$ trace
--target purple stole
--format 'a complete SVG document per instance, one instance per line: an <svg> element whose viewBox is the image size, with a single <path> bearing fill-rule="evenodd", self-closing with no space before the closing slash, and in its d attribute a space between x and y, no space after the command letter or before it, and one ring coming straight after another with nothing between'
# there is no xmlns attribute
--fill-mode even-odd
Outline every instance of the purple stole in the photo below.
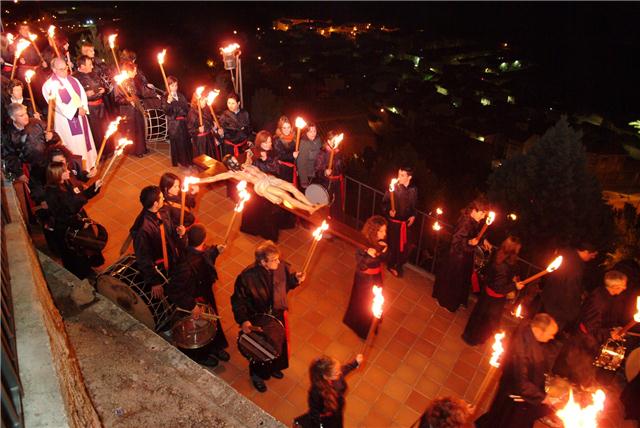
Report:
<svg viewBox="0 0 640 428"><path fill-rule="evenodd" d="M72 119L68 120L68 125L73 136L84 134L85 142L87 152L91 151L92 148L88 130L89 128L88 122L86 116L81 116L76 114ZM69 103L71 100L71 96L68 91L63 85L62 81L54 74L51 76L60 83L60 88L58 92L61 99L65 104ZM67 79L78 96L81 100L81 91L80 86L76 79L70 76Z"/></svg>

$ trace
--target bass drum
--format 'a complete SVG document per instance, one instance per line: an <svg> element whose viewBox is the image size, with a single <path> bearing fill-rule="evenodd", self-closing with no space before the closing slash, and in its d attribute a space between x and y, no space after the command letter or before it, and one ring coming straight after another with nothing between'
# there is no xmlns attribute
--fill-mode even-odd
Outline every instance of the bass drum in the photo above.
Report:
<svg viewBox="0 0 640 428"><path fill-rule="evenodd" d="M309 185L305 190L305 195L307 199L311 202L315 204L325 205L329 205L333 202L330 198L330 194L326 188L319 184L315 183Z"/></svg>
<svg viewBox="0 0 640 428"><path fill-rule="evenodd" d="M165 112L160 109L145 109L144 119L145 117L145 134L147 143L156 142L165 142L168 138L168 133L167 118Z"/></svg>
<svg viewBox="0 0 640 428"><path fill-rule="evenodd" d="M65 239L68 247L73 250L78 251L88 250L92 251L101 252L105 247L108 240L108 234L105 228L101 225L92 221L81 223L80 227L70 227L66 230Z"/></svg>
<svg viewBox="0 0 640 428"><path fill-rule="evenodd" d="M276 318L268 314L259 314L251 320L253 327L259 327L261 331L254 330L247 334L240 330L237 341L239 351L248 361L266 363L274 360L280 356L284 344L286 333L283 324Z"/></svg>
<svg viewBox="0 0 640 428"><path fill-rule="evenodd" d="M121 258L97 277L97 291L106 297L150 329L158 331L163 330L171 319L175 310L174 306L168 302L166 296L161 299L156 299L151 296L151 290L145 287L143 277L137 266L135 256L131 254ZM164 286L168 283L166 276L162 275L165 279Z"/></svg>
<svg viewBox="0 0 640 428"><path fill-rule="evenodd" d="M635 377L639 375L640 371L640 348L638 348L629 353L625 365L625 374L627 382L631 382Z"/></svg>

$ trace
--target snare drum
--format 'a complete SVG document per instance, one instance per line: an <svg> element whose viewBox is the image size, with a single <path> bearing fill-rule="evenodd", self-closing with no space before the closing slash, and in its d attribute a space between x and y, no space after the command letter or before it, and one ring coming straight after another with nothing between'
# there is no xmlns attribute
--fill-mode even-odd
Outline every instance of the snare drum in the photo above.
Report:
<svg viewBox="0 0 640 428"><path fill-rule="evenodd" d="M217 330L216 322L212 320L201 318L195 319L192 314L177 321L171 329L173 340L177 347L185 349L198 349L203 347L210 343L215 337ZM212 310L205 312L212 314Z"/></svg>
<svg viewBox="0 0 640 428"><path fill-rule="evenodd" d="M100 252L104 249L108 240L108 234L105 228L101 225L90 220L86 223L84 222L76 227L69 227L65 233L65 239L68 247L73 250L78 251L86 250Z"/></svg>
<svg viewBox="0 0 640 428"><path fill-rule="evenodd" d="M285 339L286 331L281 321L269 314L259 314L250 321L254 327L259 327L264 331L253 331L247 335L241 330L238 336L237 343L240 353L251 362L264 363L268 363L278 358L281 354Z"/></svg>
<svg viewBox="0 0 640 428"><path fill-rule="evenodd" d="M146 326L157 331L161 330L168 324L175 310L174 306L168 302L167 298L156 299L151 296L151 290L145 286L142 274L138 269L135 256L131 254L121 258L97 277L97 289L99 293L106 297ZM169 283L165 276L164 286Z"/></svg>
<svg viewBox="0 0 640 428"><path fill-rule="evenodd" d="M325 187L319 184L315 183L309 185L305 190L305 195L307 199L311 202L315 204L325 205L329 205L331 201L329 192Z"/></svg>

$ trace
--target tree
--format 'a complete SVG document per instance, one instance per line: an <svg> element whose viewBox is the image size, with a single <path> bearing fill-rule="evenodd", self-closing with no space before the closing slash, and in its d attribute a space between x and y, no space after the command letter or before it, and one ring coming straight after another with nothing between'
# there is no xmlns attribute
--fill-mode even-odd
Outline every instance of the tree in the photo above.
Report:
<svg viewBox="0 0 640 428"><path fill-rule="evenodd" d="M582 134L569 127L566 117L562 118L540 138L527 153L508 160L489 177L489 198L499 206L501 213L517 212L518 222L514 229L532 251L589 241L606 251L614 240L613 218L611 209L603 200L600 186L595 177L587 171L585 151L581 141Z"/></svg>

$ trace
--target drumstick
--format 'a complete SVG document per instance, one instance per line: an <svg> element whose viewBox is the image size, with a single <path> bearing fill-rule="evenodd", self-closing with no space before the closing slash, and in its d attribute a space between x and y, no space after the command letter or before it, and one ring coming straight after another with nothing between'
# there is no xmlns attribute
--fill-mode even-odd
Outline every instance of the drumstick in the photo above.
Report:
<svg viewBox="0 0 640 428"><path fill-rule="evenodd" d="M219 316L207 313L201 313L200 316L201 317L204 319L210 320L214 320L221 319L221 317ZM178 311L187 313L192 314L193 314L192 311L181 308L177 308Z"/></svg>
<svg viewBox="0 0 640 428"><path fill-rule="evenodd" d="M251 331L262 332L264 331L262 327L258 326L250 326Z"/></svg>

